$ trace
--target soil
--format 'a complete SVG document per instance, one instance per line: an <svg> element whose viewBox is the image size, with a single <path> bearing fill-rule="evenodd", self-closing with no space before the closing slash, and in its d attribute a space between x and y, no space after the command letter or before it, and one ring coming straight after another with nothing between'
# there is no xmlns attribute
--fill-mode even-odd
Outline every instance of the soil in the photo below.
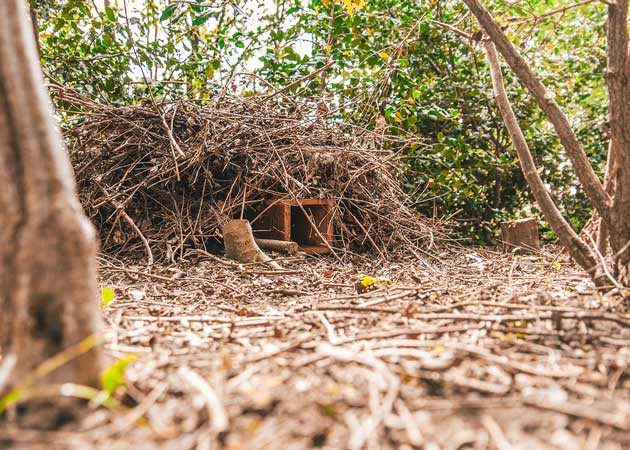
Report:
<svg viewBox="0 0 630 450"><path fill-rule="evenodd" d="M30 431L10 422L0 428L0 447L28 449L222 449L616 449L630 448L630 378L627 371L630 354L630 319L627 302L618 295L605 296L594 291L591 282L552 247L536 255L511 255L484 249L446 250L423 259L399 258L395 263L359 257L345 263L330 257L274 257L284 268L278 271L262 264L240 265L200 251L188 253L185 262L169 266L153 266L150 271L139 262L101 258L101 286L115 289L116 299L104 312L106 323L106 352L113 360L134 353L139 359L128 367L126 387L118 393L122 408L110 410L93 406L79 414L80 420L54 431ZM360 275L369 275L377 282L365 288Z"/></svg>

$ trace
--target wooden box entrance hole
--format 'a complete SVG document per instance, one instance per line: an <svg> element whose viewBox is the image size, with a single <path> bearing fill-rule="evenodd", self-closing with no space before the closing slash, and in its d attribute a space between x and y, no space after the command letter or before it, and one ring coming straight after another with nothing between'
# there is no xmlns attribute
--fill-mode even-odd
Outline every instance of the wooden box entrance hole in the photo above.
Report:
<svg viewBox="0 0 630 450"><path fill-rule="evenodd" d="M333 239L332 212L333 201L329 199L301 199L297 200L281 199L268 202L264 210L252 224L255 236L259 238L273 239L296 242L302 251L321 254L330 252L329 247L323 242L322 237L331 246Z"/></svg>

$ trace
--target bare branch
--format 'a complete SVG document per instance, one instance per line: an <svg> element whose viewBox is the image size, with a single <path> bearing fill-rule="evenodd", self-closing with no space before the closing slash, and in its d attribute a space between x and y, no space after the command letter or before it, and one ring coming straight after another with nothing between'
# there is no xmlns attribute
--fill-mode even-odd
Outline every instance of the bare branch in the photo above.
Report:
<svg viewBox="0 0 630 450"><path fill-rule="evenodd" d="M555 100L553 93L549 92L537 77L528 64L509 40L486 8L481 4L480 0L463 0L468 7L475 16L482 27L523 85L527 88L554 127L571 161L580 182L591 203L605 220L609 219L610 196L605 192L601 182L595 173L568 120Z"/></svg>
<svg viewBox="0 0 630 450"><path fill-rule="evenodd" d="M561 15L568 11L588 4L593 3L598 0L583 0L576 3L562 7L552 10L540 15L534 15L531 17L524 18L520 17L511 17L506 20L512 24L521 25L531 22L538 22L546 18L556 15L560 14Z"/></svg>
<svg viewBox="0 0 630 450"><path fill-rule="evenodd" d="M455 33L456 34L464 38L472 41L473 40L473 35L465 32L454 26L450 24L435 20L430 20L430 23L440 26L442 28Z"/></svg>
<svg viewBox="0 0 630 450"><path fill-rule="evenodd" d="M510 104L505 89L499 61L495 46L490 40L485 38L484 42L492 80L496 102L510 136L517 152L523 173L539 207L553 230L557 234L560 241L579 265L590 274L595 283L599 286L608 284L598 267L598 263L591 249L578 235L564 218L546 188L537 170L530 150Z"/></svg>

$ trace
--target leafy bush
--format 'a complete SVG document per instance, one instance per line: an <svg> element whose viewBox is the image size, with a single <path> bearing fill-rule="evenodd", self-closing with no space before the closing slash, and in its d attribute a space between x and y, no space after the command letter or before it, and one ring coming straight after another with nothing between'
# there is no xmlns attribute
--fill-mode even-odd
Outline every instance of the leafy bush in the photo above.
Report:
<svg viewBox="0 0 630 450"><path fill-rule="evenodd" d="M390 0L312 0L306 4L298 0L282 0L269 10L250 1L213 7L160 0L144 0L143 7L127 13L121 5L99 11L83 0L68 0L62 4L49 0L48 16L40 25L43 63L53 77L101 101L120 104L181 95L200 101L229 91L247 95L265 89L281 87L334 61L335 66L285 92L294 98L326 104L333 118L373 128L384 117L390 133L422 138L422 143L401 147L407 170L403 182L425 213L452 217L459 222L462 235L478 242L492 240L498 220L532 214L532 202L494 102L483 54L473 43L444 28L443 23L456 23L466 14L460 1ZM565 0L531 0L519 6L496 0L489 7L511 27L511 37L561 101L588 152L602 168L606 152L600 130L605 112L603 7L593 3L536 21L527 19L570 3ZM551 185L563 187L553 194L577 227L581 227L591 212L569 169L567 159L533 102L507 72L509 94L543 176ZM478 29L469 16L456 26L472 34Z"/></svg>

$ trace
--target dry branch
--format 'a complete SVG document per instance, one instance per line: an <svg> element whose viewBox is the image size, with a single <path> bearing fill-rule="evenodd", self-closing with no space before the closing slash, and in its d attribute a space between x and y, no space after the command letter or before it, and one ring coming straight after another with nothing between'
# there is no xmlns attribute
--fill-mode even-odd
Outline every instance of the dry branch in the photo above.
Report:
<svg viewBox="0 0 630 450"><path fill-rule="evenodd" d="M58 100L86 113L66 133L83 203L90 217L100 230L105 251L111 254L147 252L145 244L127 220L120 220L122 210L135 223L149 243L156 260L170 260L181 257L189 249L215 250L223 244L220 230L227 220L242 217L253 221L265 207L268 199L331 198L334 203L332 218L336 241L344 250L358 251L371 250L384 254L402 250L419 252L440 235L441 223L425 219L410 207L411 202L403 191L398 180L401 170L396 153L378 148L376 136L363 130L322 121L311 104L290 104L279 96L269 100L220 98L202 106L182 101L168 105L142 105L119 107L98 104L54 83L53 90ZM162 114L171 126L172 132L184 155L173 159L172 142L163 127ZM387 145L402 147L409 142L385 136Z"/></svg>
<svg viewBox="0 0 630 450"><path fill-rule="evenodd" d="M496 102L519 158L520 164L526 180L542 212L559 239L579 265L590 274L597 285L607 285L608 281L598 266L598 262L589 246L583 241L564 218L546 188L538 172L530 150L510 104L504 85L499 60L494 44L489 40L484 40L492 80Z"/></svg>
<svg viewBox="0 0 630 450"><path fill-rule="evenodd" d="M199 374L187 366L183 366L178 369L178 374L189 384L202 395L206 403L211 423L211 430L215 433L220 433L228 429L229 420L222 401L217 393L207 381Z"/></svg>
<svg viewBox="0 0 630 450"><path fill-rule="evenodd" d="M527 88L554 127L562 144L570 159L579 180L591 203L605 220L609 219L610 197L605 191L600 180L595 173L568 120L555 100L555 95L549 91L535 74L518 50L510 41L492 16L479 0L464 0L465 4L476 17L479 23L522 84Z"/></svg>
<svg viewBox="0 0 630 450"><path fill-rule="evenodd" d="M286 241L271 239L254 239L260 248L269 250L274 251L288 253L289 255L293 255L298 252L298 243L291 241Z"/></svg>

